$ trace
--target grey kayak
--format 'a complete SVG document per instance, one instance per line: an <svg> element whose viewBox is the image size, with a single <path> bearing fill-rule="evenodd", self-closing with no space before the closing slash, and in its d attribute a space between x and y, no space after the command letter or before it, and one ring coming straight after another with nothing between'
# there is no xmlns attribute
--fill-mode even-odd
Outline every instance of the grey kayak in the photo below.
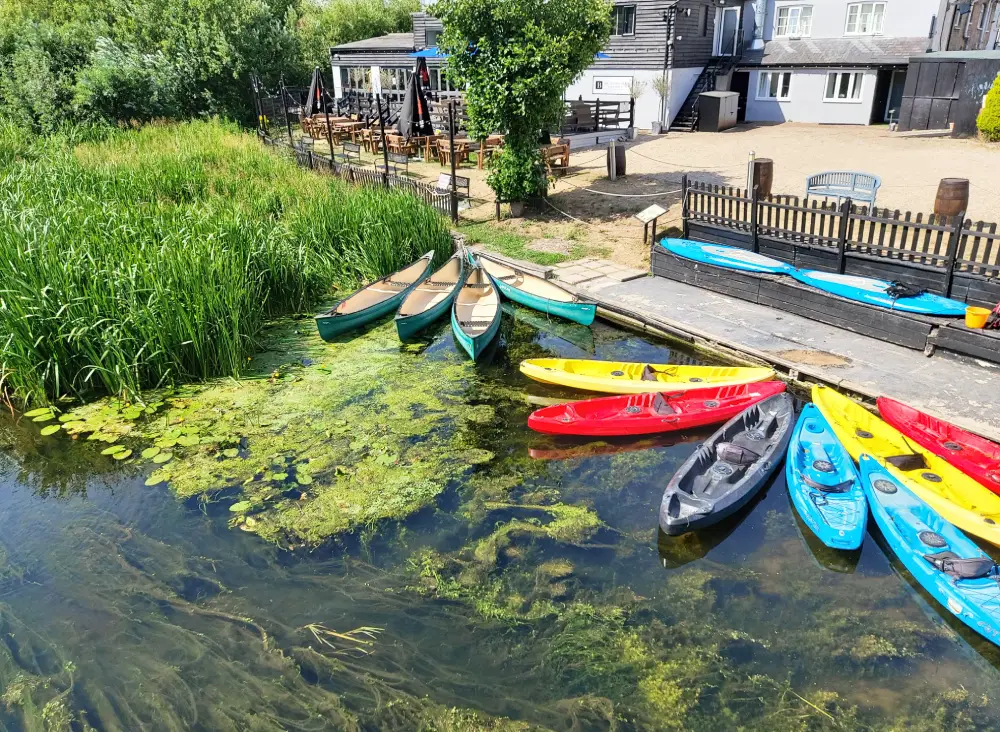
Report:
<svg viewBox="0 0 1000 732"><path fill-rule="evenodd" d="M780 465L787 449L794 423L794 404L791 394L782 393L755 404L726 423L687 459L673 476L664 492L659 513L659 525L667 535L678 535L714 524L740 510L750 501Z"/></svg>

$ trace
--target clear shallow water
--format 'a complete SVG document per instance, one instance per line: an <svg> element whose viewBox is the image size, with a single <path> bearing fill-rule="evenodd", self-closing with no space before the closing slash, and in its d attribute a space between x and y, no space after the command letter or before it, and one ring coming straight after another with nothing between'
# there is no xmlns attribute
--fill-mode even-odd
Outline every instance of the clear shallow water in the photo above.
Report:
<svg viewBox="0 0 1000 732"><path fill-rule="evenodd" d="M475 439L497 457L401 526L365 532L307 551L286 552L230 527L224 505L177 501L165 486L147 487L89 446L41 439L35 425L0 424L4 455L0 485L0 729L88 729L483 729L494 723L466 709L558 730L653 729L996 729L993 699L1000 689L999 650L940 613L869 535L860 553L844 554L823 549L794 515L780 474L749 510L711 531L676 538L660 535L655 516L664 483L697 443L668 438L601 443L536 436L524 426L530 403L512 399L496 405L498 421L480 428ZM546 354L609 359L697 362L696 356L599 324L591 331L519 311L468 397L480 400L491 382L510 385L534 400L579 396L523 380L516 369L521 358ZM604 525L583 534L537 531L559 519L537 507L556 505L592 508ZM423 354L425 358L460 359L447 328L441 328Z"/></svg>

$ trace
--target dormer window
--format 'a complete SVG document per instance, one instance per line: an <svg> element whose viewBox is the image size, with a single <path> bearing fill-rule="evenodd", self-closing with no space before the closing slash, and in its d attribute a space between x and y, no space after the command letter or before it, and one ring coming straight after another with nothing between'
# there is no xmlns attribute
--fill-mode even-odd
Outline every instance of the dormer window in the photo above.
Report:
<svg viewBox="0 0 1000 732"><path fill-rule="evenodd" d="M845 35L881 35L883 30L886 2L865 2L863 3L854 3L847 6L847 19L845 31Z"/></svg>
<svg viewBox="0 0 1000 732"><path fill-rule="evenodd" d="M811 36L812 6L783 6L778 8L775 21L775 37L789 37L794 38Z"/></svg>

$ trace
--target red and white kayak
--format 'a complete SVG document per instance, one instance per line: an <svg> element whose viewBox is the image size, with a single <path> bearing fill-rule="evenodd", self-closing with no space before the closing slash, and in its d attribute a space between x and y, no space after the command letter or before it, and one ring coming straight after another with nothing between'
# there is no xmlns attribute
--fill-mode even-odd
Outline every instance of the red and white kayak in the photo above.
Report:
<svg viewBox="0 0 1000 732"><path fill-rule="evenodd" d="M942 458L995 493L1000 494L1000 445L900 402L886 397L880 397L877 401L878 409L883 419L904 435L932 453Z"/></svg>
<svg viewBox="0 0 1000 732"><path fill-rule="evenodd" d="M537 431L548 434L594 436L614 436L637 435L676 431L725 422L752 405L785 390L785 384L776 380L746 384L679 391L613 396L546 407L529 415L528 426Z"/></svg>

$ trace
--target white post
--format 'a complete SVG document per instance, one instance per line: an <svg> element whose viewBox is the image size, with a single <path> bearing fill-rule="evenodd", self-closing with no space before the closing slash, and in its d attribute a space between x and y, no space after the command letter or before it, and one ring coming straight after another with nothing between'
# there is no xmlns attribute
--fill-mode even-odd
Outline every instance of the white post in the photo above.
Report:
<svg viewBox="0 0 1000 732"><path fill-rule="evenodd" d="M370 69L371 76L370 79L370 84L372 93L377 95L382 93L380 73L381 69L378 65L373 65Z"/></svg>
<svg viewBox="0 0 1000 732"><path fill-rule="evenodd" d="M746 189L748 192L752 190L753 186L753 172L755 160L755 151L751 150L749 153L748 167L747 172L747 182Z"/></svg>

